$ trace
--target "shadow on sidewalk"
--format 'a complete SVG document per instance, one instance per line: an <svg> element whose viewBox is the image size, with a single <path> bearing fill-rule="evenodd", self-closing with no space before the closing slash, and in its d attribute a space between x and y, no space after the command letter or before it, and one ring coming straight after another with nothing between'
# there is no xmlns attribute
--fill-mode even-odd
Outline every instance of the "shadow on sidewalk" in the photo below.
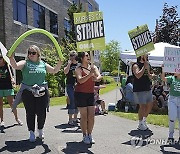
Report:
<svg viewBox="0 0 180 154"><path fill-rule="evenodd" d="M82 133L81 129L79 125L72 126L68 124L63 124L54 126L56 129L62 129L62 132L67 133Z"/></svg>
<svg viewBox="0 0 180 154"><path fill-rule="evenodd" d="M88 149L90 148L93 146L91 144L89 145L85 144L82 142L67 142L66 144L66 148L62 149L61 151L65 153L66 154L71 154L80 153L95 154Z"/></svg>
<svg viewBox="0 0 180 154"><path fill-rule="evenodd" d="M123 144L130 145L137 147L135 146L147 146L145 145L150 144L144 139L147 139L153 135L152 131L150 130L143 131L139 130L130 130L132 131L128 133L131 137L131 139L129 141L125 142L121 143Z"/></svg>
<svg viewBox="0 0 180 154"><path fill-rule="evenodd" d="M180 144L178 143L174 144L161 145L160 148L161 150L160 151L164 154L179 154L180 152ZM173 151L172 150L173 147L174 149L179 150L177 152ZM169 149L169 150L168 151L168 149Z"/></svg>
<svg viewBox="0 0 180 154"><path fill-rule="evenodd" d="M0 153L5 151L12 152L12 153L15 152L21 152L30 151L28 150L33 149L37 147L35 146L40 146L40 145L44 148L44 152L42 153L47 153L51 151L48 146L48 145L45 144L41 141L43 140L37 139L36 142L33 143L29 142L29 140L12 141L6 141L5 143L6 145L0 149Z"/></svg>
<svg viewBox="0 0 180 154"><path fill-rule="evenodd" d="M15 126L20 126L18 124L14 124L12 125L11 125L4 127L1 126L0 129L0 133L5 133L5 131L3 130L11 128Z"/></svg>

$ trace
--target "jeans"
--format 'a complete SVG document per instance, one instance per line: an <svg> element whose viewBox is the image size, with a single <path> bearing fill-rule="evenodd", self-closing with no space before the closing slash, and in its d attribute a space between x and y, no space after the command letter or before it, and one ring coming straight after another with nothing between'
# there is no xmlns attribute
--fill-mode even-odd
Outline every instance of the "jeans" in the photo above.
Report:
<svg viewBox="0 0 180 154"><path fill-rule="evenodd" d="M75 104L74 97L74 85L72 84L67 84L66 86L67 92L70 102L69 106L68 107L68 114L78 114L78 110Z"/></svg>

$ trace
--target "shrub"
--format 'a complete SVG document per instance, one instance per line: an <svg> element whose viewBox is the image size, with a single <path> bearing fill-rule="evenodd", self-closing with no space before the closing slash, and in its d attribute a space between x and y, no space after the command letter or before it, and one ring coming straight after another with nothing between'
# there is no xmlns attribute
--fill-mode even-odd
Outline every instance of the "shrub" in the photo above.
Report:
<svg viewBox="0 0 180 154"><path fill-rule="evenodd" d="M102 82L105 84L109 84L115 82L114 78L113 78L109 76L103 76Z"/></svg>

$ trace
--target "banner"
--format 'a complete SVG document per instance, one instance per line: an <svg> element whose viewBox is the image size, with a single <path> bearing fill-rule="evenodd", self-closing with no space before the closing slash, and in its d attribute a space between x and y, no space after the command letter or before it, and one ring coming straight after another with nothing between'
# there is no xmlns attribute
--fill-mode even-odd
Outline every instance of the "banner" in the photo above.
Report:
<svg viewBox="0 0 180 154"><path fill-rule="evenodd" d="M136 57L142 56L140 55L144 55L149 52L153 50L154 50L154 45L152 41L151 35L147 25L141 25L143 26L138 26L138 27L128 32L134 51L135 49Z"/></svg>
<svg viewBox="0 0 180 154"><path fill-rule="evenodd" d="M165 46L164 58L163 63L164 61L164 72L175 73L180 73L180 48L166 47Z"/></svg>
<svg viewBox="0 0 180 154"><path fill-rule="evenodd" d="M6 55L8 51L7 50L1 42L0 43L0 50L4 60L10 65L10 61L8 57Z"/></svg>
<svg viewBox="0 0 180 154"><path fill-rule="evenodd" d="M101 50L105 50L105 38L104 29L103 16L102 12L84 12L82 13L74 13L74 21L76 32L76 37L77 51L84 51Z"/></svg>

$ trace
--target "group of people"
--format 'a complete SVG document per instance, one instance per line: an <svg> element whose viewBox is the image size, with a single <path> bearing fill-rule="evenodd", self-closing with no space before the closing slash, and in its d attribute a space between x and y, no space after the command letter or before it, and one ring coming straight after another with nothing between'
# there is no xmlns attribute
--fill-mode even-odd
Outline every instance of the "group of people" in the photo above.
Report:
<svg viewBox="0 0 180 154"><path fill-rule="evenodd" d="M137 58L137 62L132 65L132 71L134 80L133 83L133 90L134 102L139 105L138 115L139 119L139 123L138 128L140 130L147 130L148 128L147 124L146 123L146 119L152 108L153 104L153 94L154 92L154 99L158 98L161 102L160 106L161 104L162 106L163 100L166 95L167 94L163 93L162 86L157 85L160 83L157 83L153 88L153 93L152 94L151 85L151 80L154 74L150 71L150 65L148 61L148 55L144 55ZM172 142L174 139L174 130L175 122L176 118L178 118L179 124L179 138L180 136L180 74L176 73L173 74L175 75L171 75L166 77L162 67L161 79L165 82L165 83L170 85L170 89L168 101L168 107L169 127L169 132L168 141Z"/></svg>
<svg viewBox="0 0 180 154"><path fill-rule="evenodd" d="M23 78L20 89L17 94L14 101L13 100L14 91L13 90L13 78L10 69L1 54L0 57L0 110L1 126L4 126L3 113L3 97L7 97L8 103L10 104L16 120L19 125L23 124L17 115L16 107L21 101L24 103L26 114L26 119L28 130L30 134L29 138L30 142L36 142L35 129L35 120L37 115L37 121L38 137L42 139L44 138L44 134L43 130L46 118L46 110L49 105L49 100L48 85L45 79L47 73L57 73L61 68L63 62L60 59L57 64L53 67L41 60L41 53L39 47L32 45L28 48L26 59L16 62L13 55L9 57L11 65L14 69L22 71ZM83 142L87 144L91 144L95 142L92 136L92 131L94 126L95 108L95 102L101 104L102 111L106 113L104 100L99 100L99 85L95 86L95 82L99 82L102 78L97 67L91 64L89 52L79 52L78 55L75 51L71 51L69 55L69 60L64 68L64 72L67 77L66 88L69 99L68 114L69 117L68 124L73 125L78 121L77 116L79 110L80 114L80 125L83 136ZM151 80L153 76L150 70L150 65L146 54L137 58L137 62L133 64L132 68L133 78L133 101L140 106L138 111L139 121L138 129L143 130L149 129L146 123L146 119L152 108L153 104L153 97L151 87ZM162 80L170 85L170 91L168 103L169 127L169 140L173 140L174 128L176 118L178 117L179 123L180 125L180 74L175 73L174 76L165 77L165 74L162 68ZM128 82L132 84L132 80ZM161 100L160 95L159 98Z"/></svg>
<svg viewBox="0 0 180 154"><path fill-rule="evenodd" d="M60 59L54 68L48 64L41 59L41 53L39 48L35 45L31 45L27 50L27 55L26 59L16 62L13 55L9 57L11 65L14 69L22 71L22 75L23 79L21 83L20 88L13 101L14 93L12 83L12 79L11 72L8 67L8 65L0 54L0 110L1 126L4 126L3 115L3 97L7 97L9 103L15 116L15 118L19 125L23 124L17 115L17 105L22 101L24 105L26 113L26 120L29 133L29 142L36 142L35 128L36 122L35 120L37 115L37 124L38 138L43 139L44 137L44 132L43 130L46 119L46 110L49 106L49 98L48 85L45 79L47 73L55 74L60 70L63 63ZM99 82L102 78L98 69L98 68L90 63L90 56L88 52L81 52L77 54L76 51L71 51L69 54L69 59L66 66L64 68L64 72L67 77L66 88L68 96L70 102L68 108L69 121L68 122L69 125L73 125L78 121L77 116L79 110L80 114L80 126L82 131L83 137L83 142L87 144L91 144L96 143L92 137L92 131L94 126L95 106L94 108L95 102L94 94L95 82ZM104 108L103 108L105 113L105 106Z"/></svg>

